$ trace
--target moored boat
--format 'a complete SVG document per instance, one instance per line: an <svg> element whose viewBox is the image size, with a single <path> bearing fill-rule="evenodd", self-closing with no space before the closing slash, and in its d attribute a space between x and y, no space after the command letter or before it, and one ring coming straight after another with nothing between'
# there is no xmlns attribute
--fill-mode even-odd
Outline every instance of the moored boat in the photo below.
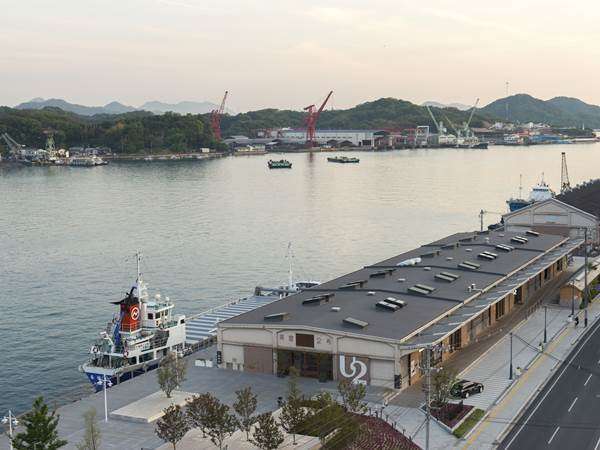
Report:
<svg viewBox="0 0 600 450"><path fill-rule="evenodd" d="M271 160L268 161L268 165L269 169L291 168L292 168L292 164L291 162L287 160L282 159L277 161Z"/></svg>
<svg viewBox="0 0 600 450"><path fill-rule="evenodd" d="M89 351L90 355L89 360L80 367L97 391L102 390L104 383L109 387L158 367L160 360L172 351L183 355L185 351L186 334L185 315L173 315L174 305L167 296L163 299L158 293L153 300L150 299L140 271L140 255L137 253L137 278L134 285L123 299L112 303L119 306L119 311L101 332Z"/></svg>
<svg viewBox="0 0 600 450"><path fill-rule="evenodd" d="M337 156L333 156L335 157L329 157L326 159L330 162L341 163L358 163L360 162L359 158L355 157Z"/></svg>

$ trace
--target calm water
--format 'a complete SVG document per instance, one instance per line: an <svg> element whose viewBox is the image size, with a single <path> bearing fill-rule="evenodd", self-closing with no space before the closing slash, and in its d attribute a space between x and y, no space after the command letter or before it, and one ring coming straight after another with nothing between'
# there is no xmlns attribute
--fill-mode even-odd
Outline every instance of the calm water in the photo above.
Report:
<svg viewBox="0 0 600 450"><path fill-rule="evenodd" d="M250 293L256 284L278 284L287 280L286 246L293 241L296 276L323 280L457 231L478 229L478 210L505 212L505 199L517 193L520 172L527 190L545 173L546 181L556 190L560 182L560 151L566 151L572 183L599 177L600 144L528 148L492 148L488 150L429 150L355 154L362 159L359 165L339 165L326 162L326 154L286 156L293 162L293 170L269 171L266 167L267 155L192 162L122 163L96 168L0 168L0 321L2 357L0 361L0 414L9 408L23 412L38 393L62 403L88 390L84 376L77 371L94 337L115 311L110 302L120 299L135 278L134 252L139 248L144 254L143 271L152 293L156 288L176 301L179 312L194 313ZM500 216L489 214L485 222L497 221Z"/></svg>

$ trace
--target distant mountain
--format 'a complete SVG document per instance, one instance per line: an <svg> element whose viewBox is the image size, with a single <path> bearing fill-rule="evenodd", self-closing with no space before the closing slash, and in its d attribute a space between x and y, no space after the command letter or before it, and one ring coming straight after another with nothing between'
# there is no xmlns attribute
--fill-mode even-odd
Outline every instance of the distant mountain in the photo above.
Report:
<svg viewBox="0 0 600 450"><path fill-rule="evenodd" d="M141 109L153 112L156 114L161 114L169 111L181 114L204 114L209 113L213 110L218 109L219 105L209 102L182 101L174 104L157 101L150 101L143 104L140 108ZM232 110L225 108L226 113L233 114Z"/></svg>
<svg viewBox="0 0 600 450"><path fill-rule="evenodd" d="M460 103L456 103L444 104L439 102L433 101L426 101L421 104L421 106L427 106L441 108L455 108L464 111L468 110L472 108L472 106L467 105Z"/></svg>
<svg viewBox="0 0 600 450"><path fill-rule="evenodd" d="M556 97L546 101L531 96L527 94L518 94L497 100L480 109L480 112L506 120L506 107L508 103L508 121L524 123L531 122L540 122L559 127L580 127L584 125L589 128L600 128L600 107L588 104L576 98L562 97Z"/></svg>
<svg viewBox="0 0 600 450"><path fill-rule="evenodd" d="M35 98L28 102L22 103L16 106L17 109L42 109L46 107L53 107L62 109L64 111L71 112L79 115L88 116L99 114L121 114L129 112L136 111L135 107L127 106L115 101L103 106L95 106L93 107L70 103L62 99L49 99Z"/></svg>
<svg viewBox="0 0 600 450"><path fill-rule="evenodd" d="M104 106L88 106L71 103L61 99L44 99L38 97L24 103L19 104L14 108L21 109L42 109L46 107L52 107L59 108L65 111L85 116L91 116L101 114L122 114L135 111L149 111L155 114L162 114L169 111L181 114L207 114L220 106L210 102L204 102L184 101L173 104L156 101L150 101L145 103L139 108L125 105L115 101L111 102ZM232 110L226 108L226 113L233 114Z"/></svg>

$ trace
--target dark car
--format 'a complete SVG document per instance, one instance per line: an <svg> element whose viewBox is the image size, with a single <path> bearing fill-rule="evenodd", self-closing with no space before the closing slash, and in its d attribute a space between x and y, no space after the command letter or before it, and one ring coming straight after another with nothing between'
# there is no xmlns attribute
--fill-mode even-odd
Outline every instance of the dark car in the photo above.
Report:
<svg viewBox="0 0 600 450"><path fill-rule="evenodd" d="M450 391L454 397L467 398L471 395L483 392L484 387L482 383L465 380L459 380L459 381L453 385Z"/></svg>

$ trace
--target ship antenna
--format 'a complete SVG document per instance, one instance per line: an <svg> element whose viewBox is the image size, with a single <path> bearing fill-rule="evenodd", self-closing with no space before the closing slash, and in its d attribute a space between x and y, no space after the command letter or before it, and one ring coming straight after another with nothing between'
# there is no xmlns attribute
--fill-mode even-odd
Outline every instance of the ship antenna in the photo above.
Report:
<svg viewBox="0 0 600 450"><path fill-rule="evenodd" d="M141 254L138 250L136 253L137 272L137 277L136 281L139 283L141 279L140 265L141 259Z"/></svg>

